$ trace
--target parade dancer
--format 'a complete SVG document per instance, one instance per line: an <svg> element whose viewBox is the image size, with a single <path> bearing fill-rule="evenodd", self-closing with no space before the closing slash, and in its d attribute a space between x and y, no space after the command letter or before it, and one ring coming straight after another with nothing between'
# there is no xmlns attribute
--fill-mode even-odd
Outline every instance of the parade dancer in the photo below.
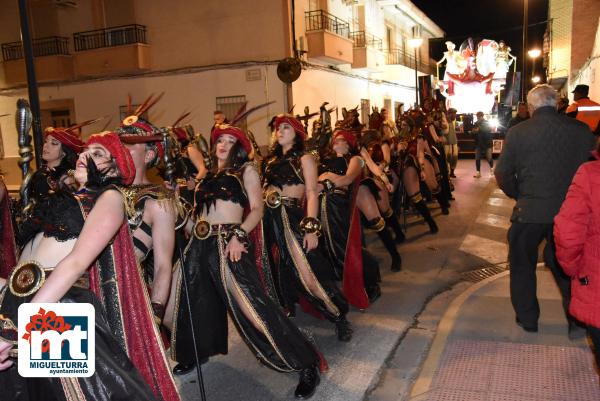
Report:
<svg viewBox="0 0 600 401"><path fill-rule="evenodd" d="M401 258L396 248L395 242L404 242L405 237L395 217L389 201L389 193L393 188L388 175L383 171L372 157L372 153L377 161L383 160L383 153L380 146L381 138L378 132L373 130L361 134L362 126L358 120L358 114L356 110L350 110L345 116L344 120L336 124L341 130L347 130L360 138L360 155L364 162L364 173L359 185L356 202L357 206L366 220L365 227L370 230L376 232L391 257L391 270L396 272L401 270ZM396 237L395 241L390 231L395 231ZM385 219L381 214L385 211Z"/></svg>
<svg viewBox="0 0 600 401"><path fill-rule="evenodd" d="M94 304L96 313L95 340L96 370L93 376L86 378L40 378L33 381L18 374L16 367L0 372L0 387L5 397L14 401L105 400L127 400L144 401L152 400L179 401L179 395L168 366L153 319L149 301L136 262L125 216L123 197L117 185L130 185L135 176L135 167L129 153L114 133L102 133L91 137L77 162L74 177L83 187L75 194L60 192L47 197L28 222L25 233L30 238L21 255L20 263L12 272L7 285L0 278L0 310L3 335L11 335L9 327L17 321L17 307L24 302L82 302ZM32 275L40 280L28 280Z"/></svg>
<svg viewBox="0 0 600 401"><path fill-rule="evenodd" d="M57 128L51 127L46 128L44 132L44 143L42 151L42 167L38 170L34 172L26 190L28 191L30 204L21 206L25 209L23 214L27 215L36 204L42 201L50 194L60 189L64 189L68 188L72 189L76 186L73 178L69 176L69 172L75 169L75 165L79 153L83 148L84 143L80 140L79 130L82 126L90 124L97 120L92 120L68 128L58 127Z"/></svg>
<svg viewBox="0 0 600 401"><path fill-rule="evenodd" d="M135 165L136 173L133 183L123 190L128 218L133 240L136 258L143 268L146 281L150 288L150 296L156 322L161 325L170 290L175 239L175 222L177 217L174 193L163 185L151 183L147 175L147 169L156 166L163 157L162 132L154 125L140 117L150 109L161 98L150 96L134 113L125 118L116 132L130 153Z"/></svg>
<svg viewBox="0 0 600 401"><path fill-rule="evenodd" d="M384 145L380 132L372 130L368 130L362 133L360 140L361 147L360 154L365 161L366 171L366 179L363 180L363 184L368 186L374 195L381 214L384 218L386 226L390 228L395 234L395 243L401 243L405 241L405 236L399 223L394 209L391 207L390 196L393 192L392 173L390 169L384 170L388 165L384 158L384 147L391 151L390 142L386 141Z"/></svg>
<svg viewBox="0 0 600 401"><path fill-rule="evenodd" d="M347 301L336 286L333 268L318 247L318 238L321 233L321 224L317 217L319 212L317 180L317 166L313 156L304 152L305 133L302 124L292 116L282 114L276 118L274 126L276 130L276 142L263 164L264 199L267 207L263 222L263 229L266 239L265 247L269 254L279 301L293 316L299 293L319 312L335 325L338 341L351 341L352 330L346 316L348 309ZM278 258L274 257L273 248L277 249ZM302 206L306 200L306 213Z"/></svg>
<svg viewBox="0 0 600 401"><path fill-rule="evenodd" d="M451 194L451 188L445 152L442 141L442 131L448 128L448 124L444 113L440 110L433 107L433 103L431 99L426 99L424 106L425 116L425 120L423 130L423 135L427 142L426 155L430 160L434 167L436 180L438 184L432 191L439 203L443 214L449 214Z"/></svg>
<svg viewBox="0 0 600 401"><path fill-rule="evenodd" d="M430 212L420 190L420 182L424 181L430 189L435 189L438 185L435 176L435 170L429 159L425 158L425 151L427 143L422 134L422 130L417 127L413 118L407 116L402 119L400 132L402 137L400 145L403 149L402 164L402 181L409 200L415 208L421 215L427 223L432 234L438 233L439 229Z"/></svg>
<svg viewBox="0 0 600 401"><path fill-rule="evenodd" d="M241 129L227 124L216 125L211 134L213 167L196 187L193 235L186 248L182 268L186 270L192 314L195 320L195 330L196 346L201 358L227 353L227 311L231 317L239 333L255 356L266 366L281 372L300 372L300 380L295 392L296 398L310 398L319 382L319 355L313 346L265 293L258 274L248 233L253 230L262 218L263 206L259 175L254 163L250 162L248 156L252 149L249 139ZM176 360L183 364L193 364L193 358L189 317L185 308L181 307L186 296L183 286L178 282L175 325L173 329L172 353Z"/></svg>
<svg viewBox="0 0 600 401"><path fill-rule="evenodd" d="M380 276L378 263L363 249L360 216L356 203L356 198L362 172L362 161L358 154L357 141L352 132L348 131L338 130L333 135L328 155L321 160L319 168L319 182L323 189L321 193L321 217L324 241L330 261L334 267L338 279L343 281L344 294L350 303L360 309L364 309L381 294L379 286Z"/></svg>

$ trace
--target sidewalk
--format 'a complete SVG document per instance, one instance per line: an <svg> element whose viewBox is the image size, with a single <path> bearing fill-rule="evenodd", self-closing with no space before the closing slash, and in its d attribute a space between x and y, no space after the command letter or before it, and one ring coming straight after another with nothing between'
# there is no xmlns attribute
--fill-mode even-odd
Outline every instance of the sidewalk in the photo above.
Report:
<svg viewBox="0 0 600 401"><path fill-rule="evenodd" d="M567 326L561 306L560 295L549 270L542 266L538 266L538 295L541 311L538 333L527 333L514 323L514 315L509 296L509 273L505 272L485 280L469 288L452 302L442 319L426 360L408 399L418 401L596 401L600 399L599 377L595 370L592 353L585 340L571 341L567 338Z"/></svg>

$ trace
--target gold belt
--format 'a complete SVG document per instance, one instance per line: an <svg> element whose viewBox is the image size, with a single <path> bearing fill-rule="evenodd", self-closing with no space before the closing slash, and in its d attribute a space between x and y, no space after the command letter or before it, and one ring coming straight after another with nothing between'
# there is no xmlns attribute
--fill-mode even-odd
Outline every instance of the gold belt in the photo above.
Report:
<svg viewBox="0 0 600 401"><path fill-rule="evenodd" d="M54 269L54 267L44 267L38 262L33 260L23 262L16 266L9 277L8 282L9 289L14 296L21 297L26 297L35 293L39 290L44 283L46 279ZM74 284L74 286L89 289L89 277L85 274L79 278Z"/></svg>
<svg viewBox="0 0 600 401"><path fill-rule="evenodd" d="M302 207L302 200L298 198L283 196L277 191L271 191L266 193L264 197L265 204L270 208L276 209L282 205L293 207Z"/></svg>
<svg viewBox="0 0 600 401"><path fill-rule="evenodd" d="M212 225L207 221L203 219L199 219L195 224L192 231L195 237L201 240L207 239L211 236L222 235L226 235L230 229L234 226L239 225L239 223L232 223L216 224Z"/></svg>

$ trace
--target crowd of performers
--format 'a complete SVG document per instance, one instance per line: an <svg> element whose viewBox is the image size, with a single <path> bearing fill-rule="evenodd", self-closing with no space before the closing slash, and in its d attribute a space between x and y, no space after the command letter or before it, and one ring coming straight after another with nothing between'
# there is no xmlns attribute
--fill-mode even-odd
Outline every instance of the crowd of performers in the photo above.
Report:
<svg viewBox="0 0 600 401"><path fill-rule="evenodd" d="M330 321L339 342L351 342L353 331L347 316L349 304L363 311L380 297L380 266L364 245L364 231L376 232L391 258L390 270L401 271L401 256L397 245L406 239L399 218L411 207L423 217L433 235L439 230L426 203L435 199L446 215L452 198L442 138L449 125L444 112L427 101L424 108L398 112L396 121L390 120L388 110L373 111L367 127L359 122L357 109L344 111L344 118L331 127L330 114L324 103L308 137L308 117L280 114L271 121L272 141L267 154L262 154L252 135L237 124L253 110L243 110L229 123L216 113L209 144L189 126L179 126L186 114L171 126L161 129L142 117L160 98L151 97L124 119L117 129L91 135L85 144L79 136L82 125L46 128L41 167L26 184L28 203L12 207L3 183L0 188L2 246L0 250L0 389L10 400L180 400L173 374L184 374L214 355L228 353L228 315L252 353L265 365L280 372L300 372L296 398L311 398L328 363L313 339L293 321L297 308ZM96 372L91 378L22 378L15 367L17 307L24 302L88 302L96 309ZM158 166L164 180L151 182L150 168ZM167 358L178 362L172 371Z"/></svg>

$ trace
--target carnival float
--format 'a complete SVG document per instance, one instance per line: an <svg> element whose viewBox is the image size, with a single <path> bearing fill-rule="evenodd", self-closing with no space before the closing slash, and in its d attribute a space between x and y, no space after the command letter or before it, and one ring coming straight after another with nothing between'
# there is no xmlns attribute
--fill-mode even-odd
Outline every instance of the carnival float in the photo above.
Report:
<svg viewBox="0 0 600 401"><path fill-rule="evenodd" d="M456 44L450 41L445 42L447 49L442 58L437 63L437 86L446 99L446 108L456 108L459 114L473 114L479 111L489 115L493 112L495 103L500 99L501 91L505 89L508 73L511 67L516 68L516 57L510 53L511 49L502 41L497 42L489 39L483 39L475 46L472 38L467 38L456 51ZM443 77L440 77L440 66L445 62L445 69Z"/></svg>

